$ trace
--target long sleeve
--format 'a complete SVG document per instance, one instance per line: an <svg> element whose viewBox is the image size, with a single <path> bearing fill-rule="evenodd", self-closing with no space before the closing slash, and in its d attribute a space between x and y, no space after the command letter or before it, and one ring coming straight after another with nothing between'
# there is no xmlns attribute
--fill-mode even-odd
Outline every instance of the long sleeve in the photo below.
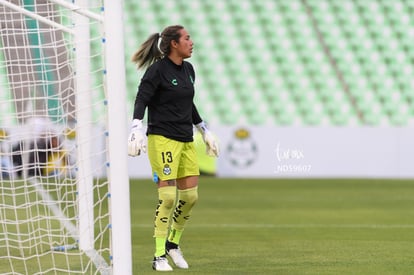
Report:
<svg viewBox="0 0 414 275"><path fill-rule="evenodd" d="M147 135L159 135L179 141L184 142L189 142L193 140L193 124L201 122L201 118L194 104L194 76L190 62L184 62L180 65L174 64L167 56L151 65L145 73L140 83L135 101L133 119L142 120L147 109Z"/></svg>
<svg viewBox="0 0 414 275"><path fill-rule="evenodd" d="M193 102L192 113L192 120L194 125L198 124L203 121L202 120L202 119L194 103Z"/></svg>
<svg viewBox="0 0 414 275"><path fill-rule="evenodd" d="M134 108L133 119L137 119L142 120L144 117L145 111L152 98L155 94L157 88L160 83L159 75L157 70L152 67L147 70L141 80L137 93L135 101Z"/></svg>

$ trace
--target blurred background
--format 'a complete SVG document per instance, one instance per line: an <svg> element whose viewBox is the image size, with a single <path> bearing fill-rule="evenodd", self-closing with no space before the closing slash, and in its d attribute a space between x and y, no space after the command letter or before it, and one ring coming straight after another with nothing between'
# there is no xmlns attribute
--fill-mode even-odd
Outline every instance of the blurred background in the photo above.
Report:
<svg viewBox="0 0 414 275"><path fill-rule="evenodd" d="M191 245L183 244L195 274L413 274L413 227L414 83L414 0L123 0L123 26L118 29L124 36L124 47L109 56L125 60L125 66L109 68L125 74L126 84L120 76L119 90L108 90L106 71L111 64L105 54L106 42L115 37L106 34L102 24L112 11L108 6L118 0L83 0L0 0L0 201L0 252L0 273L59 270L63 274L63 266L85 275L95 265L81 253L54 250L78 247L77 237L71 227L88 221L81 219L85 204L81 200L93 193L95 216L91 215L96 233L95 248L106 259L129 259L110 254L117 237L111 223L129 213L121 206L130 201L131 209L134 274L151 274L153 211L156 201L150 165L146 154L133 158L126 155L127 140L138 85L143 74L130 60L131 56L151 34L161 32L166 26L180 24L186 28L195 44L191 62L196 70L195 101L201 115L220 142L220 158L207 158L203 140L195 130L195 141L201 172L204 176L200 178L203 196L187 232ZM108 117L108 107L126 100L126 106ZM25 14L33 12L50 21L45 23ZM108 122L118 125L125 122L125 127L108 129ZM92 12L91 20L77 14L84 11ZM72 4L86 8L77 10L64 7ZM110 154L122 150L126 153L117 158ZM84 192L85 183L94 188L92 192ZM123 169L127 157L128 177ZM123 188L129 183L130 195ZM49 27L60 22L60 27Z"/></svg>
<svg viewBox="0 0 414 275"><path fill-rule="evenodd" d="M413 153L414 97L414 51L411 46L414 36L414 2L402 0L284 0L168 1L125 1L125 25L128 107L131 114L138 83L142 74L136 70L128 58L151 33L161 32L166 25L183 24L196 45L190 61L196 69L196 102L202 116L221 139L222 155L218 161L218 174L222 176L305 177L413 177L409 156ZM137 164L130 164L133 172Z"/></svg>
<svg viewBox="0 0 414 275"><path fill-rule="evenodd" d="M342 1L328 0L266 0L162 1L126 1L125 3L125 25L128 99L132 103L135 97L136 87L139 79L129 58L138 46L153 32L161 32L166 25L181 24L187 28L195 44L193 56L190 60L196 68L197 105L211 124L232 125L238 124L259 125L343 125L382 125L405 126L414 123L414 50L412 46L414 39L414 2L406 0L346 0Z"/></svg>
<svg viewBox="0 0 414 275"><path fill-rule="evenodd" d="M219 176L306 177L414 177L410 161L414 151L414 80L413 76L414 66L414 1L406 0L213 0L174 1L148 0L137 1L126 0L123 2L125 45L125 67L126 83L127 129L132 118L133 107L138 85L144 72L138 71L129 58L152 33L161 32L168 25L181 24L188 30L194 43L193 56L189 59L196 71L196 91L195 102L203 118L220 140L222 152L218 161L203 157L203 141L196 135L196 140L203 172ZM25 76L21 71L15 72L16 82L23 90L11 94L5 57L9 55L9 62L19 63L19 69L26 69L25 52L17 52L18 60L8 53L8 46L16 37L16 32L6 35L11 19L2 18L4 51L0 51L0 127L18 126L20 120L36 119L36 106L56 121L68 119L65 125L74 126L73 73L69 66L74 62L73 39L58 32L50 36L47 27L41 35L43 42L31 46L43 53L34 64L34 68L44 66L42 73ZM104 146L107 100L104 84L102 50L104 42L99 24L93 22L90 31L92 73L88 76L93 88L87 93L91 98L92 121L98 146ZM59 17L63 24L69 27L73 25L72 13L57 9L43 0L37 0L36 10L49 18ZM151 177L147 158L129 158L130 177ZM48 45L53 39L69 43L57 53L48 52ZM101 1L92 1L91 11L104 15ZM36 89L26 80L41 78ZM37 126L38 122L23 121L30 126ZM57 59L69 56L67 63ZM66 86L60 95L53 94ZM24 99L23 93L30 97L34 94L30 100ZM22 26L12 25L17 29ZM61 116L68 113L68 118Z"/></svg>

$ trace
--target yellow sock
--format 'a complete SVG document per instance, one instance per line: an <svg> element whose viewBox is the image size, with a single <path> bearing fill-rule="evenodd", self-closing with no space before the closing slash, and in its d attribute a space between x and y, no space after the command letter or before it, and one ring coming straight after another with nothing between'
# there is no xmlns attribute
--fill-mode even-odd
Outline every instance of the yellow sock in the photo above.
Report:
<svg viewBox="0 0 414 275"><path fill-rule="evenodd" d="M176 244L179 244L184 227L190 216L192 211L193 206L194 206L198 199L198 187L188 189L184 190L178 190L178 198L176 206L173 215L172 226L169 236L168 240Z"/></svg>
<svg viewBox="0 0 414 275"><path fill-rule="evenodd" d="M183 231L184 230L177 230L176 228L172 227L169 234L168 239L168 241L178 245L180 241Z"/></svg>
<svg viewBox="0 0 414 275"><path fill-rule="evenodd" d="M168 230L170 222L170 219L176 199L176 186L169 186L167 187L162 187L158 189L159 202L156 210L154 224L154 233L156 249L155 255L156 257L161 256L165 254L165 242L167 238Z"/></svg>
<svg viewBox="0 0 414 275"><path fill-rule="evenodd" d="M159 237L155 237L155 251L154 256L157 257L161 256L165 254L165 248L166 238Z"/></svg>

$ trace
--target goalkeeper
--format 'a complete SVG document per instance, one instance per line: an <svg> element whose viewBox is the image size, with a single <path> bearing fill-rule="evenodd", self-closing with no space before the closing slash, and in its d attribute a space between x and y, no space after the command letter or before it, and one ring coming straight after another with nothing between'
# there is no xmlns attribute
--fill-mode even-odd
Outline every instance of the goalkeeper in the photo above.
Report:
<svg viewBox="0 0 414 275"><path fill-rule="evenodd" d="M193 102L195 74L192 64L183 60L192 56L193 44L188 33L184 27L179 25L165 27L162 33L154 33L142 44L132 58L133 62L137 64L138 69L145 68L146 70L139 85L135 101L132 126L128 141L128 155L137 157L142 152L146 152L148 147L148 156L152 168L153 178L158 186L158 205L156 209L154 226L155 252L152 264L153 269L159 271L168 271L173 270L165 256L169 255L176 267L187 269L188 265L181 252L179 245L185 225L198 198L198 188L199 168L193 141L193 124L201 132L209 155L218 157L219 151L218 145L213 135L207 128L200 116ZM147 146L142 128L145 109L148 108L147 134Z"/></svg>

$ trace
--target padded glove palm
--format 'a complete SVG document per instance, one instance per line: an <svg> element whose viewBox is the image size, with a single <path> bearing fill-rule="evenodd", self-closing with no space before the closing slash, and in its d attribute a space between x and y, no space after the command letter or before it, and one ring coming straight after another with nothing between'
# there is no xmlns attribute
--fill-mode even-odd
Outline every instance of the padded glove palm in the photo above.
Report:
<svg viewBox="0 0 414 275"><path fill-rule="evenodd" d="M206 151L207 155L214 157L214 156L217 157L219 156L219 148L218 143L215 137L207 128L204 122L202 122L196 125L196 126L202 135L204 141L206 145Z"/></svg>
<svg viewBox="0 0 414 275"><path fill-rule="evenodd" d="M128 139L128 155L131 156L139 156L141 153L141 151L145 153L146 151L145 136L142 129L143 128L142 124L142 120L134 119L132 123L132 125L130 133Z"/></svg>

